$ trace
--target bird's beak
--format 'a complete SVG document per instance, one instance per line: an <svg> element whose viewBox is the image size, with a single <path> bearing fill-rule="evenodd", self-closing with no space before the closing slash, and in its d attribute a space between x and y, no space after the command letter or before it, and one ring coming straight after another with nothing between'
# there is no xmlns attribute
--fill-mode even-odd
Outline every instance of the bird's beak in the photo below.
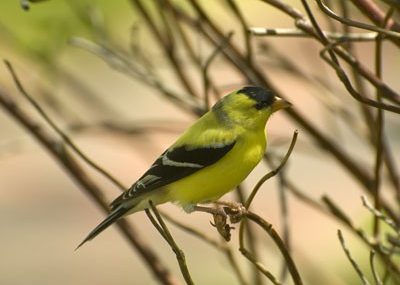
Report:
<svg viewBox="0 0 400 285"><path fill-rule="evenodd" d="M276 99L272 105L271 104L272 110L272 112L275 112L281 109L291 107L292 105L291 103L279 97L275 97Z"/></svg>

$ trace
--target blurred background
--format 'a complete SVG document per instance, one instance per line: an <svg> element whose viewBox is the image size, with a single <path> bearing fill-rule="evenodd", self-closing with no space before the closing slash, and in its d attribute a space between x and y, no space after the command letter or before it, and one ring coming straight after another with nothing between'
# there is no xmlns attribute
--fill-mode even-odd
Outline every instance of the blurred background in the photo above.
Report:
<svg viewBox="0 0 400 285"><path fill-rule="evenodd" d="M129 187L170 143L220 96L248 84L266 85L294 104L295 113L278 113L268 123L268 158L253 171L243 185L242 194L247 195L262 176L278 165L288 148L295 129L299 130L298 141L283 172L263 185L252 206L253 210L271 223L290 245L292 255L306 284L359 284L359 278L346 257L337 236L337 230L341 229L353 257L368 277L373 281L369 257L371 248L355 232L359 227L373 240L374 219L359 197L366 194L373 201L377 147L375 132L379 131L376 109L361 104L351 97L331 67L322 60L319 54L323 47L315 38L250 35L245 28L294 29L294 20L264 1L165 1L50 0L26 2L29 8L24 10L19 1L0 1L0 56L11 63L24 87L46 112L86 155L120 181L125 187ZM143 260L114 226L77 251L76 247L86 235L106 214L66 169L4 108L0 109L0 284L159 284ZM195 284L241 284L222 252L173 225L167 224L186 257L188 266ZM383 135L389 163L384 159L380 175L380 194L387 208L399 217L399 175L400 125L399 114L384 111ZM313 1L309 1L317 19L323 29L339 33L364 33L374 40L348 43L343 47L367 69L375 73L376 43L373 31L347 29L321 12ZM134 226L140 239L147 243L176 278L184 283L174 254L142 212L127 218ZM290 284L290 276L282 277L282 256L265 233L253 227L257 256L273 274ZM400 89L398 44L388 40L382 44L382 79L395 95ZM19 92L7 68L0 68L0 88L52 136L59 138L27 100ZM159 207L175 218L217 240L222 240L209 222L212 217L201 213L186 214L175 205L167 204ZM120 193L117 187L74 154L85 173L98 185L105 200L110 201ZM272 284L254 277L253 266L238 252L237 228L229 244L249 284ZM364 96L375 99L376 91L356 69L343 64L356 89ZM326 1L338 13L347 13L355 20L371 23L356 5L337 1ZM324 195L338 205L354 222L353 229L345 224L322 199ZM388 265L377 254L376 261L379 273L384 277ZM388 247L395 247L385 240L390 231L384 224L378 238ZM300 1L284 1L305 15ZM395 269L392 276L387 278L386 284L399 284ZM392 6L378 0L376 6L386 12ZM237 192L231 192L223 200L239 200ZM387 258L398 266L399 258L392 252ZM399 20L398 7L393 4L393 20ZM385 101L399 106L398 96L391 100L385 97Z"/></svg>

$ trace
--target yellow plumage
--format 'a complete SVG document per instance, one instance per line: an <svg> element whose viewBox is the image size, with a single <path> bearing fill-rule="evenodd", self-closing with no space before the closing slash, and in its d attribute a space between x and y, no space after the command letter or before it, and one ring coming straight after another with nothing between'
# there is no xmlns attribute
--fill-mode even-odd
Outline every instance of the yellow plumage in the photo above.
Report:
<svg viewBox="0 0 400 285"><path fill-rule="evenodd" d="M167 186L167 200L174 201L184 206L187 204L195 204L201 202L209 202L217 199L235 187L248 176L251 171L259 162L264 154L266 146L266 140L264 132L264 127L257 128L250 132L243 127L235 126L231 128L222 129L220 128L211 130L203 131L203 126L196 125L190 129L190 133L202 140L207 141L208 136L216 139L215 143L229 137L229 141L235 140L236 142L233 148L222 158L218 162L199 171L187 177L177 181Z"/></svg>
<svg viewBox="0 0 400 285"><path fill-rule="evenodd" d="M174 202L182 206L185 210L189 211L198 203L214 201L241 183L259 162L263 156L266 148L265 126L268 119L273 112L289 106L287 102L274 96L271 92L259 87L245 87L226 96L214 105L212 109L198 120L170 147L155 161L148 171L125 192L111 203L111 214L90 233L81 245L94 237L123 215L133 213L147 208L149 199L156 205L166 202Z"/></svg>

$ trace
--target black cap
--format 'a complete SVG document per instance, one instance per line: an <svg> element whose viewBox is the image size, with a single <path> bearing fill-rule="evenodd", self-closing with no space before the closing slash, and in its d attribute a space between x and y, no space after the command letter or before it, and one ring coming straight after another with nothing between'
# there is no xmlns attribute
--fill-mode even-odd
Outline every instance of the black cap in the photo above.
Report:
<svg viewBox="0 0 400 285"><path fill-rule="evenodd" d="M237 93L242 93L246 95L255 101L256 101L256 105L254 106L258 109L261 109L272 105L276 99L274 94L272 91L265 89L261 87L253 86L246 86L239 90Z"/></svg>

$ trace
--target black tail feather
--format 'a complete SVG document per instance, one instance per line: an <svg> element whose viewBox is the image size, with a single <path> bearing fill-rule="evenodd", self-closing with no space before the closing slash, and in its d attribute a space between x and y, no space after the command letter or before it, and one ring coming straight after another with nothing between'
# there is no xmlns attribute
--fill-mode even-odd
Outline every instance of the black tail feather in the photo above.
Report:
<svg viewBox="0 0 400 285"><path fill-rule="evenodd" d="M129 209L123 208L124 207L119 207L113 211L97 226L93 229L83 241L79 244L75 250L79 248L88 241L92 240L95 237L107 228L126 213Z"/></svg>

